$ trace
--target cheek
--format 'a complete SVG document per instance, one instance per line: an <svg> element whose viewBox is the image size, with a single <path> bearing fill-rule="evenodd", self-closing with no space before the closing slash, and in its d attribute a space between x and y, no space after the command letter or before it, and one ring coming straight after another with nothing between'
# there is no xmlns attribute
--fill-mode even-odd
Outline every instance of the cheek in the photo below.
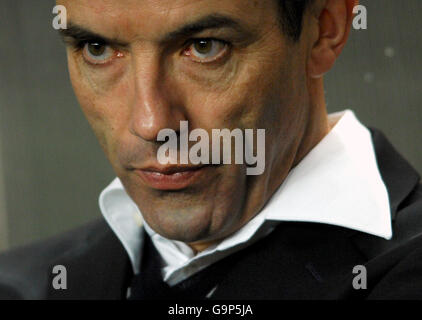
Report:
<svg viewBox="0 0 422 320"><path fill-rule="evenodd" d="M209 128L271 128L275 119L280 119L280 101L288 101L292 92L291 88L286 87L291 82L286 73L279 68L276 73L274 66L263 63L259 65L247 64L243 67L239 67L234 76L232 76L231 81L219 85L219 87L213 86L210 87L188 84L182 87L189 89L190 94L186 93L187 100L186 104L190 117L194 123L194 127Z"/></svg>
<svg viewBox="0 0 422 320"><path fill-rule="evenodd" d="M105 119L108 111L120 110L126 96L128 87L125 81L125 69L123 61L118 60L111 65L95 67L86 64L80 54L75 53L68 49L68 61L70 77L75 93L82 108L86 115L94 119Z"/></svg>
<svg viewBox="0 0 422 320"><path fill-rule="evenodd" d="M124 85L115 87L113 90L99 90L92 84L90 79L86 76L75 59L70 56L68 58L70 79L76 96L81 108L94 132L101 146L109 158L113 155L113 151L118 130L123 127L127 116L125 113L126 108L123 99L126 93L127 89Z"/></svg>

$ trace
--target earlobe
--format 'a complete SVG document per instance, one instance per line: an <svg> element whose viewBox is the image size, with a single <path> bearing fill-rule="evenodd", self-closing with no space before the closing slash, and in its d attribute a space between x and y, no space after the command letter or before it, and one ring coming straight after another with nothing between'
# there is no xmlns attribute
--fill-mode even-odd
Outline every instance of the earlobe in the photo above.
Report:
<svg viewBox="0 0 422 320"><path fill-rule="evenodd" d="M310 57L308 71L309 69L309 75L313 78L319 78L321 77L332 68L337 58L336 54L333 50L326 46L318 46L313 49Z"/></svg>
<svg viewBox="0 0 422 320"><path fill-rule="evenodd" d="M319 78L321 77L332 68L336 60L340 54L347 41L351 26L353 15L353 7L359 2L355 0L327 0L318 17L318 26L315 27L319 29L318 38L314 43L311 51L308 63L308 68L309 76L313 78Z"/></svg>

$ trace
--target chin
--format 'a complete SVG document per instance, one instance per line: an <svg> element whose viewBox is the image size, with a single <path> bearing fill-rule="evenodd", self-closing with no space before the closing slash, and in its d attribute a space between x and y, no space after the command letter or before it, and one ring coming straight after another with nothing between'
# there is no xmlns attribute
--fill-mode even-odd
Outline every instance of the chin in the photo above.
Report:
<svg viewBox="0 0 422 320"><path fill-rule="evenodd" d="M210 241L217 239L232 225L235 215L233 211L228 210L220 211L215 210L216 208L213 204L203 205L199 206L191 207L183 207L178 210L174 208L170 209L167 207L160 210L155 210L151 212L145 212L141 210L147 224L156 232L168 239L180 241L187 243Z"/></svg>
<svg viewBox="0 0 422 320"><path fill-rule="evenodd" d="M187 243L217 240L233 231L240 220L246 199L246 183L244 176L239 172L243 169L238 166L224 166L219 169L225 172L218 175L211 181L182 191L170 192L153 190L140 185L136 180L128 179L123 182L130 196L134 200L141 212L146 223L156 232L166 238Z"/></svg>

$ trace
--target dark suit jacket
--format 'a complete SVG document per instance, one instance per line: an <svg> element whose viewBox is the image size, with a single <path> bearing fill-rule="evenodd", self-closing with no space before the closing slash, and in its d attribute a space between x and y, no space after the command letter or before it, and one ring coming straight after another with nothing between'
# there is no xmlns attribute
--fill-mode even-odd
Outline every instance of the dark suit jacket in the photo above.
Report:
<svg viewBox="0 0 422 320"><path fill-rule="evenodd" d="M322 224L290 222L281 223L269 236L227 258L231 260L212 299L386 299L412 298L422 299L422 190L417 172L398 154L380 132L371 130L379 168L389 194L393 227L393 239L389 241L353 230ZM132 276L131 266L125 250L105 221L101 219L77 230L55 238L8 252L0 256L0 298L34 299L125 299L127 286ZM55 290L52 285L52 270L54 265L64 265L67 269L67 290ZM352 285L355 275L352 271L355 265L364 265L367 270L367 289L355 290Z"/></svg>

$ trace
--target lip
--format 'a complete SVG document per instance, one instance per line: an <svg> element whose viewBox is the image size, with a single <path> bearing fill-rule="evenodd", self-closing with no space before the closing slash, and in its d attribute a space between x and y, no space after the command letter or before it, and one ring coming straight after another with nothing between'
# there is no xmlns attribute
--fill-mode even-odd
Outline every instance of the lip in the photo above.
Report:
<svg viewBox="0 0 422 320"><path fill-rule="evenodd" d="M154 189L161 190L181 190L193 184L205 173L206 169L210 167L209 165L204 165L195 167L181 166L155 167L149 167L141 169L135 169L134 172L142 179L145 184Z"/></svg>

